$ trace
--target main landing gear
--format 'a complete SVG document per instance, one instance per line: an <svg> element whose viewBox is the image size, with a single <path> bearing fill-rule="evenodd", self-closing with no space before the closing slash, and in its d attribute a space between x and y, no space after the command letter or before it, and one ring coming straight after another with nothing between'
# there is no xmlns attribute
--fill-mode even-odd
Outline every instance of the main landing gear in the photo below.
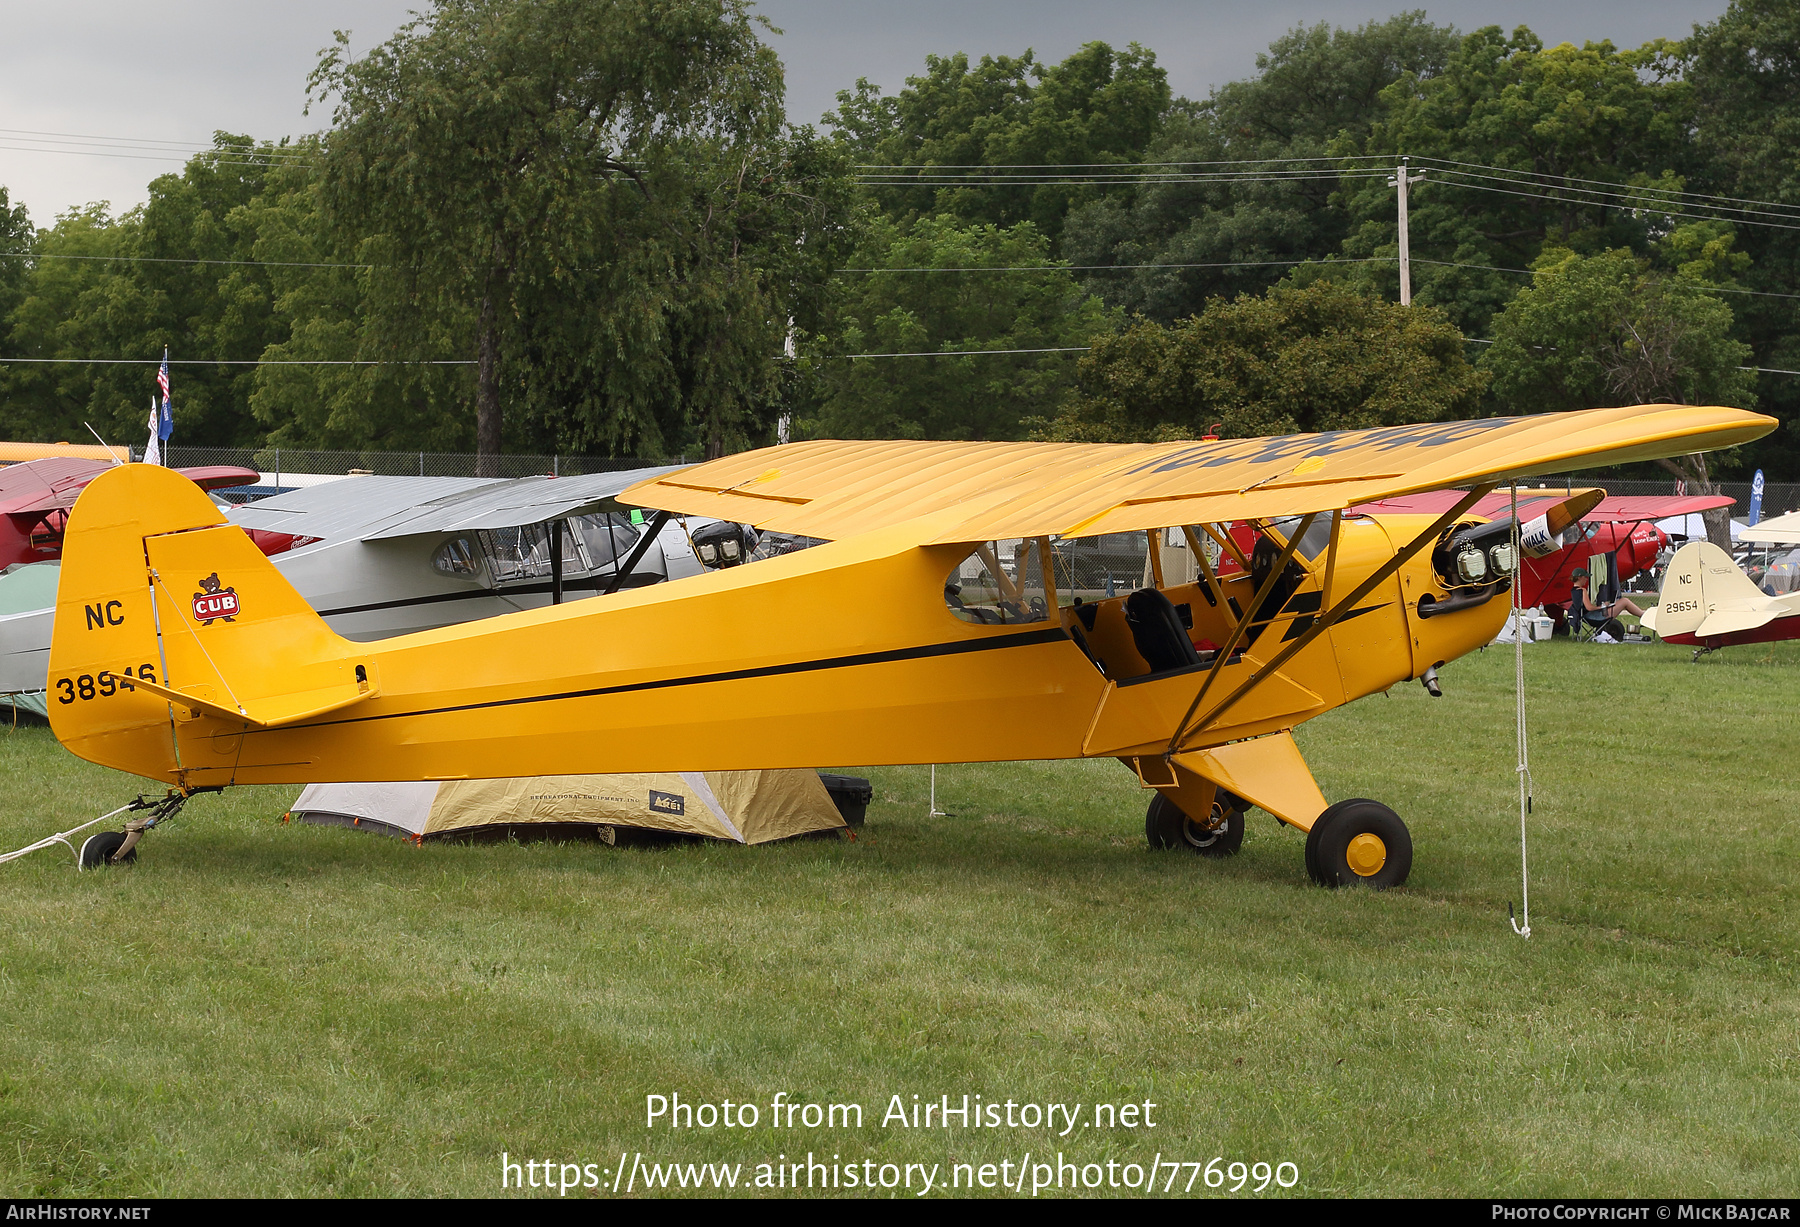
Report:
<svg viewBox="0 0 1800 1227"><path fill-rule="evenodd" d="M1363 885L1375 890L1403 884L1410 873L1413 855L1411 838L1405 824L1391 808L1369 799L1349 799L1330 805L1314 822L1306 842L1306 867L1313 881L1329 887Z"/></svg>
<svg viewBox="0 0 1800 1227"><path fill-rule="evenodd" d="M1391 808L1369 799L1348 799L1330 806L1316 819L1306 838L1306 871L1315 882L1329 887L1362 886L1379 890L1405 883L1414 857L1408 827ZM1219 789L1207 822L1196 821L1159 791L1150 802L1146 816L1146 837L1152 850L1185 848L1202 856L1224 857L1236 854L1242 845L1248 802Z"/></svg>
<svg viewBox="0 0 1800 1227"><path fill-rule="evenodd" d="M1156 793L1149 805L1146 816L1146 836L1152 850L1185 848L1200 855L1217 858L1231 856L1239 851L1244 836L1246 801L1220 789L1215 795L1210 814L1204 822L1193 819L1162 793Z"/></svg>

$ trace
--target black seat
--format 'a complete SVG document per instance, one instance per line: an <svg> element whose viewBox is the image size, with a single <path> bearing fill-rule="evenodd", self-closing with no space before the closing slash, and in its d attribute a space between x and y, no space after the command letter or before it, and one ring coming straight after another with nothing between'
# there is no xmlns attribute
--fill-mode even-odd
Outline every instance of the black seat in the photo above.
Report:
<svg viewBox="0 0 1800 1227"><path fill-rule="evenodd" d="M1124 614L1138 651L1149 665L1153 674L1200 664L1197 653L1183 626L1173 605L1163 593L1153 587L1134 591L1124 602Z"/></svg>

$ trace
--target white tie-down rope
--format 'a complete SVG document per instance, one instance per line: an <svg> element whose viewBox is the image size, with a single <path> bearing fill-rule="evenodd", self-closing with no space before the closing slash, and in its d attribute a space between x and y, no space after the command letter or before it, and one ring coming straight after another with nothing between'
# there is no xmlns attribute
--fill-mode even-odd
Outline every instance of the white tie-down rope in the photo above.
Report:
<svg viewBox="0 0 1800 1227"><path fill-rule="evenodd" d="M104 821L130 809L137 803L135 801L69 830L51 835L28 846L0 856L0 863L11 861L59 842L70 848L79 861L79 852L70 841L68 837L96 824Z"/></svg>
<svg viewBox="0 0 1800 1227"><path fill-rule="evenodd" d="M1529 764L1525 693L1524 642L1521 581L1522 567L1521 536L1518 518L1517 486L1515 481L1511 487L1513 569L1512 584L1512 613L1515 649L1517 775L1519 792L1522 903L1523 925L1513 918L1509 902L1509 920L1515 932L1525 939L1530 938L1526 826L1532 798L1532 779Z"/></svg>

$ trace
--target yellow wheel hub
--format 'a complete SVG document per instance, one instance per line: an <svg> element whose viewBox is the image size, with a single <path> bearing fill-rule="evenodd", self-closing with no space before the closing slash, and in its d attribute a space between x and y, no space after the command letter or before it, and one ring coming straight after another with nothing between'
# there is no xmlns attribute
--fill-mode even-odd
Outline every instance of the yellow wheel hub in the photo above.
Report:
<svg viewBox="0 0 1800 1227"><path fill-rule="evenodd" d="M1346 852L1347 863L1353 872L1362 877L1371 877L1378 873L1386 863L1387 852L1384 842L1375 834L1363 833L1356 836L1349 842Z"/></svg>

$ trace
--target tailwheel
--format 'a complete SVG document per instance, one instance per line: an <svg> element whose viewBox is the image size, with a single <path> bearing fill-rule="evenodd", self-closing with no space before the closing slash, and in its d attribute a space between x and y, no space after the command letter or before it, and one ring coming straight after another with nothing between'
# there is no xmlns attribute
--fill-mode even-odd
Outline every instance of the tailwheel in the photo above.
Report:
<svg viewBox="0 0 1800 1227"><path fill-rule="evenodd" d="M1413 854L1411 837L1405 824L1391 808L1369 799L1348 799L1329 806L1315 821L1308 835L1306 850L1307 871L1314 881L1329 887L1363 885L1376 890L1404 884L1410 872Z"/></svg>
<svg viewBox="0 0 1800 1227"><path fill-rule="evenodd" d="M1151 801L1146 814L1146 834L1149 845L1154 850L1186 848L1200 855L1212 857L1232 856L1239 851L1244 833L1246 803L1221 789L1216 795L1207 823L1196 821L1159 791Z"/></svg>
<svg viewBox="0 0 1800 1227"><path fill-rule="evenodd" d="M115 863L112 859L126 843L127 835L121 831L107 831L90 836L82 845L79 856L79 869L84 870L102 868ZM132 864L137 858L136 847L132 847L117 864Z"/></svg>

